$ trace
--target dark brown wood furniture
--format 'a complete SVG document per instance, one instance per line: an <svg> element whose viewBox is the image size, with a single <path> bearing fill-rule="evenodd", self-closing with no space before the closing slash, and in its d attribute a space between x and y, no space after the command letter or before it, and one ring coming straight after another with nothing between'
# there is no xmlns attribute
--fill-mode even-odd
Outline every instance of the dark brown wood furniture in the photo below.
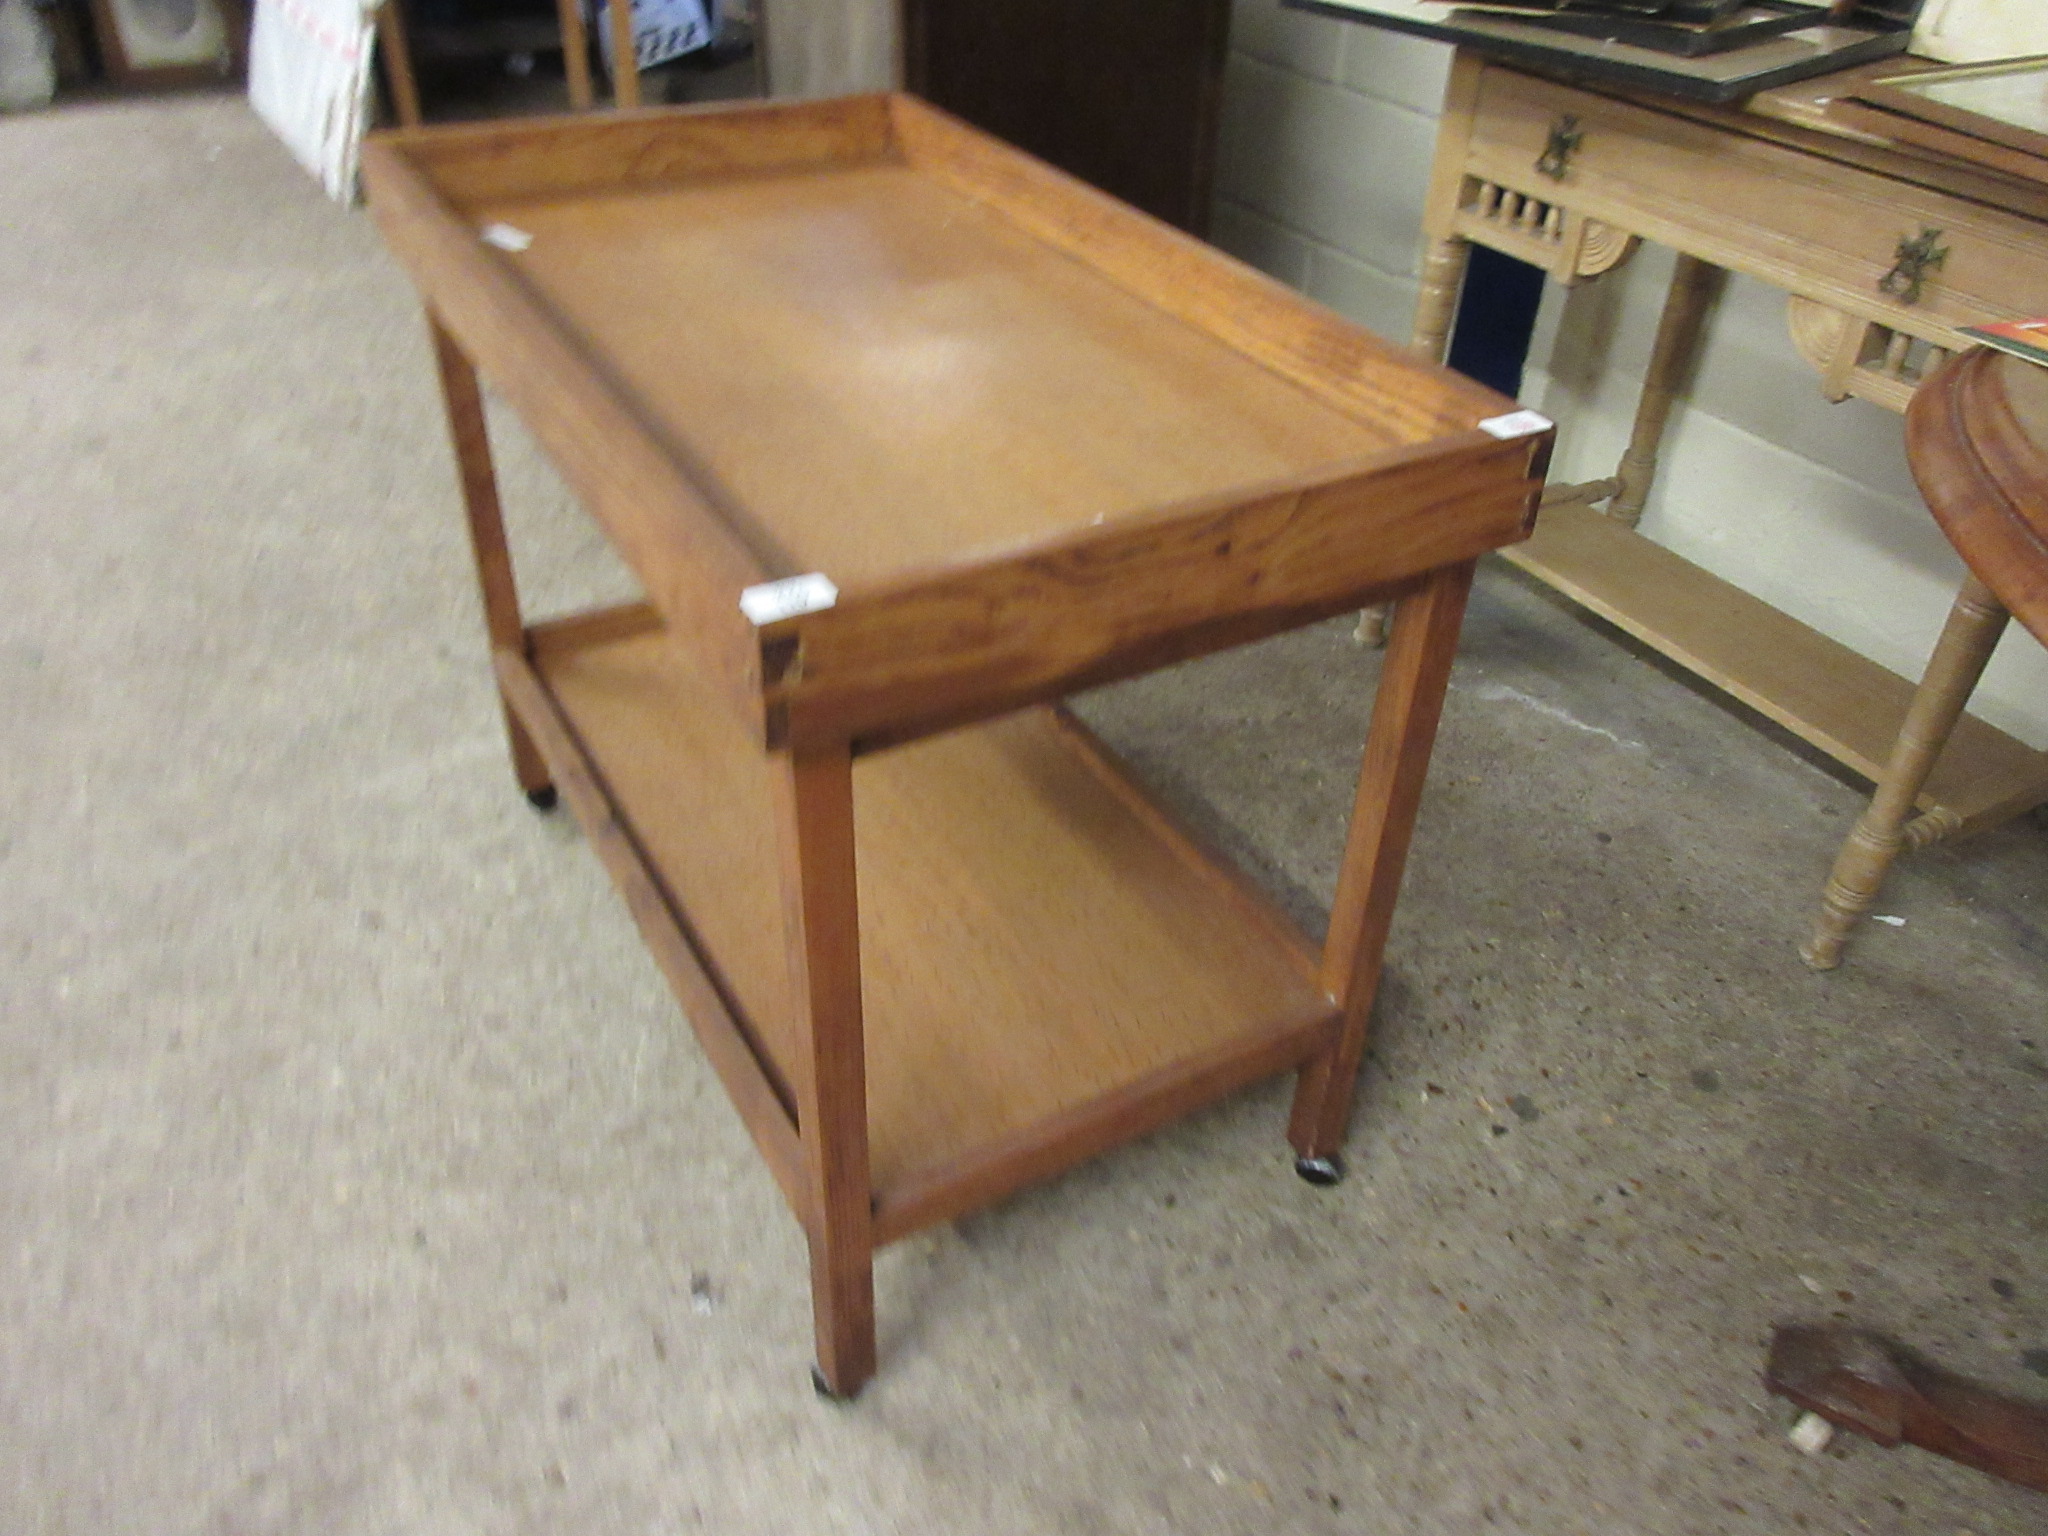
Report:
<svg viewBox="0 0 2048 1536"><path fill-rule="evenodd" d="M873 1247L1000 1198L1263 1075L1299 1070L1290 1137L1306 1177L1334 1178L1380 963L1474 560L1525 533L1551 439L1547 421L1369 335L1230 260L905 96L634 113L403 132L372 139L364 159L371 206L430 309L518 780L537 801L566 798L609 868L811 1243L820 1383L848 1395L874 1370ZM1056 700L1067 693L1384 599L1397 606L1328 939L1320 948L1170 821ZM519 611L474 368L515 408L644 584L645 602L530 626Z"/></svg>
<svg viewBox="0 0 2048 1536"><path fill-rule="evenodd" d="M414 127L423 123L423 111L412 53L411 35L402 0L381 0L376 9L377 46L394 112L401 126ZM590 40L582 0L556 0L557 23L570 105L580 110L594 106L595 97L590 60ZM630 108L640 104L639 78L633 43L630 0L606 0L609 61L615 105Z"/></svg>
<svg viewBox="0 0 2048 1536"><path fill-rule="evenodd" d="M1894 858L1913 841L1909 817L2012 614L2048 644L2048 369L1981 347L1951 360L1916 392L1907 414L1907 455L1928 506L1969 570L1889 756L1870 805L1844 843L1827 883L1821 915L1801 954L1817 969L1838 965L1847 936L1874 901Z"/></svg>
<svg viewBox="0 0 2048 1536"><path fill-rule="evenodd" d="M904 80L907 89L973 124L1180 228L1199 234L1207 228L1217 127L1230 16L1230 0L902 0Z"/></svg>
<svg viewBox="0 0 2048 1536"><path fill-rule="evenodd" d="M1784 1325L1774 1331L1764 1376L1766 1387L1836 1426L1857 1432L1888 1448L1907 1442L2029 1488L2048 1492L2048 1405L2004 1397L1934 1364L1884 1336L1845 1325Z"/></svg>

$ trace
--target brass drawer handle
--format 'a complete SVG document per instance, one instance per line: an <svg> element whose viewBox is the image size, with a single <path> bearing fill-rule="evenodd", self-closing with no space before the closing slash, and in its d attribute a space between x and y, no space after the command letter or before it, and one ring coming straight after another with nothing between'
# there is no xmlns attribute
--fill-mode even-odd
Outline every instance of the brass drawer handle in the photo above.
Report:
<svg viewBox="0 0 2048 1536"><path fill-rule="evenodd" d="M1920 300L1927 277L1943 266L1950 250L1940 242L1943 231L1923 226L1919 236L1901 239L1896 247L1894 265L1876 285L1881 293L1898 298L1903 304L1914 304Z"/></svg>
<svg viewBox="0 0 2048 1536"><path fill-rule="evenodd" d="M1553 180L1562 181L1567 173L1569 162L1581 144L1583 136L1577 115L1563 113L1550 127L1544 150L1535 163L1537 173Z"/></svg>

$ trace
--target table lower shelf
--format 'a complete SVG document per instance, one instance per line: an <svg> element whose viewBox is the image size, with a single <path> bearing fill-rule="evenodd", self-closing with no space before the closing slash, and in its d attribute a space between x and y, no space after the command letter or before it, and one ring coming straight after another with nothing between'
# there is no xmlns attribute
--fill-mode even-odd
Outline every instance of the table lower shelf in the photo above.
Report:
<svg viewBox="0 0 2048 1536"><path fill-rule="evenodd" d="M859 760L854 775L871 1165L879 1241L961 1213L1163 1123L1244 1083L1300 1064L1326 1040L1337 1011L1316 986L1314 952L1288 920L1154 808L1076 721L1042 707ZM542 625L530 632L531 664L501 655L508 693L621 886L763 1150L803 1216L792 1110L805 1041L794 997L781 892L772 759L642 609ZM718 1035L720 1012L745 1043Z"/></svg>
<svg viewBox="0 0 2048 1536"><path fill-rule="evenodd" d="M1868 780L1880 776L1915 685L1593 509L1559 503L1542 510L1534 537L1500 552L1515 565L1790 731ZM2048 801L2048 756L1966 713L1959 721L1920 799L1920 810L1940 813L1949 835L1966 835Z"/></svg>

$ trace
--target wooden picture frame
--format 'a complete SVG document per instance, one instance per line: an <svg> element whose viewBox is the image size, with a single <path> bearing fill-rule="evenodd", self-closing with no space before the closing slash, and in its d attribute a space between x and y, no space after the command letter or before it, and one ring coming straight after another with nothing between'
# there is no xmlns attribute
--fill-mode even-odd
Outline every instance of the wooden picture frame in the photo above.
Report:
<svg viewBox="0 0 2048 1536"><path fill-rule="evenodd" d="M204 85L232 81L244 70L246 59L246 13L237 0L90 0L94 32L107 79L119 88L134 89Z"/></svg>
<svg viewBox="0 0 2048 1536"><path fill-rule="evenodd" d="M2042 158L2048 158L2048 55L2033 56L1881 76L1855 90L1856 99L1905 117ZM2030 101L2024 117L2004 109L2015 84L2029 87L2039 100Z"/></svg>

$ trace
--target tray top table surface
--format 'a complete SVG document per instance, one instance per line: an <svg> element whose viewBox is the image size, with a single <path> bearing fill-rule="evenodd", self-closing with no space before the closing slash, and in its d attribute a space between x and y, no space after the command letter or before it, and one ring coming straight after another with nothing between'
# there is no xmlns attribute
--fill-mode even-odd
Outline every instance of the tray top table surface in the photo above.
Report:
<svg viewBox="0 0 2048 1536"><path fill-rule="evenodd" d="M607 366L669 441L694 455L699 474L768 559L793 571L825 570L842 583L1032 544L1132 508L1162 505L1394 446L1394 431L1340 412L1200 330L1179 323L1081 263L1036 241L997 213L899 164L803 171L614 195L513 202L478 211L532 235L531 247L505 257Z"/></svg>
<svg viewBox="0 0 2048 1536"><path fill-rule="evenodd" d="M636 573L674 638L706 663L771 746L838 736L867 751L1411 591L1430 574L1525 535L1549 440L1547 421L1364 330L1215 251L908 97L876 96L403 132L372 139L363 161L373 209L441 324L516 410ZM819 601L751 603L742 622L741 593L801 576Z"/></svg>

